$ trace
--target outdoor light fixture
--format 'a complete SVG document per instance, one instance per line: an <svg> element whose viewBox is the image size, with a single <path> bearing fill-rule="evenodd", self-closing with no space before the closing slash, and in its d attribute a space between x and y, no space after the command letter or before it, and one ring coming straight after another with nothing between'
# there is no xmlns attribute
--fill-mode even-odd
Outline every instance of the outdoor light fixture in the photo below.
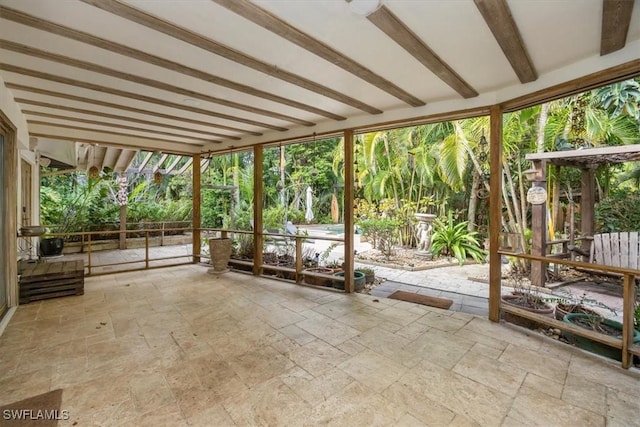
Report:
<svg viewBox="0 0 640 427"><path fill-rule="evenodd" d="M352 0L348 3L351 11L356 14L363 16L368 16L378 10L382 5L382 0Z"/></svg>

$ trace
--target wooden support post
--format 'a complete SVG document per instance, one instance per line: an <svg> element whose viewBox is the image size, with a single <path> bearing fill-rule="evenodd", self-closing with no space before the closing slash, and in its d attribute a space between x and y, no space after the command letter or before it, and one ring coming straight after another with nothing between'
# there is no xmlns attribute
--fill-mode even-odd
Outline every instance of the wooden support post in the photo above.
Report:
<svg viewBox="0 0 640 427"><path fill-rule="evenodd" d="M263 147L260 145L256 145L253 150L254 154L254 169L253 173L254 187L253 225L254 257L253 274L257 276L261 274L262 257L263 249L262 233L263 227Z"/></svg>
<svg viewBox="0 0 640 427"><path fill-rule="evenodd" d="M126 204L120 206L120 231L121 231L119 235L119 249L122 250L126 249L126 214L127 208Z"/></svg>
<svg viewBox="0 0 640 427"><path fill-rule="evenodd" d="M548 230L547 223L547 202L540 204L535 204L531 205L532 215L532 244L531 255L546 256L546 246ZM544 287L545 283L545 276L547 264L540 261L531 261L531 284L535 286ZM546 162L541 160L535 160L532 167L536 170L536 174L533 180L533 184L546 190Z"/></svg>
<svg viewBox="0 0 640 427"><path fill-rule="evenodd" d="M148 269L149 269L149 231L145 231L145 268Z"/></svg>
<svg viewBox="0 0 640 427"><path fill-rule="evenodd" d="M501 282L502 270L501 257L498 252L500 244L499 238L502 221L501 187L502 183L502 108L498 105L493 105L490 111L490 192L489 243L490 247L489 254L489 320L497 323L500 319Z"/></svg>
<svg viewBox="0 0 640 427"><path fill-rule="evenodd" d="M4 184L3 199L0 203L0 211L4 227L0 227L4 233L0 237L0 261L4 264L0 270L0 286L4 287L7 292L7 304L5 308L17 306L19 302L18 267L18 251L16 233L18 229L18 218L16 206L18 206L18 193L16 182L18 176L18 155L16 133L14 128L4 114L0 110L0 138L4 137L0 147L3 152L0 156L0 173L4 173ZM0 314L4 308L0 306Z"/></svg>
<svg viewBox="0 0 640 427"><path fill-rule="evenodd" d="M296 278L295 280L298 285L301 282L302 276L303 261L302 256L302 237L296 235L295 242L296 257L295 260Z"/></svg>
<svg viewBox="0 0 640 427"><path fill-rule="evenodd" d="M627 369L632 365L633 359L633 355L629 350L633 344L634 332L634 312L636 295L635 294L635 276L627 274L624 275L623 302L623 316L622 347L622 367Z"/></svg>
<svg viewBox="0 0 640 427"><path fill-rule="evenodd" d="M193 156L192 171L192 187L193 191L192 210L192 262L196 263L200 262L201 248L201 179L201 155L196 154Z"/></svg>
<svg viewBox="0 0 640 427"><path fill-rule="evenodd" d="M344 130L344 160L345 164L344 171L344 180L345 184L344 191L344 240L345 248L344 252L345 262L344 268L345 278L345 292L350 293L354 291L354 248L355 250L354 240L354 173L353 132L353 130Z"/></svg>
<svg viewBox="0 0 640 427"><path fill-rule="evenodd" d="M87 251L88 259L88 263L87 267L88 271L88 275L91 275L92 269L92 247L91 234L88 234L88 247Z"/></svg>
<svg viewBox="0 0 640 427"><path fill-rule="evenodd" d="M583 237L589 236L593 236L594 232L595 222L595 170L592 168L586 168L581 170L582 174L581 181L581 197L580 201L581 225L581 233ZM588 252L590 249L590 240L586 239L582 239L581 244L581 249Z"/></svg>

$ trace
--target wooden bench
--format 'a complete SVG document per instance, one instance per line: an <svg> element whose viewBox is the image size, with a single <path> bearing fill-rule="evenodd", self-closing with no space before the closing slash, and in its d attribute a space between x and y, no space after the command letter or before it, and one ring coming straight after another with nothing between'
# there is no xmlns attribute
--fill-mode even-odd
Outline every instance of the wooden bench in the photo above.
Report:
<svg viewBox="0 0 640 427"><path fill-rule="evenodd" d="M615 232L611 233L594 234L591 246L589 262L599 264L610 266L633 269L638 269L640 265L640 256L638 232Z"/></svg>
<svg viewBox="0 0 640 427"><path fill-rule="evenodd" d="M33 263L31 262L23 262L19 263L19 272L20 276L19 283L20 288L19 295L19 303L23 304L44 299L73 295L80 295L84 294L84 263L81 259L72 261L42 262Z"/></svg>

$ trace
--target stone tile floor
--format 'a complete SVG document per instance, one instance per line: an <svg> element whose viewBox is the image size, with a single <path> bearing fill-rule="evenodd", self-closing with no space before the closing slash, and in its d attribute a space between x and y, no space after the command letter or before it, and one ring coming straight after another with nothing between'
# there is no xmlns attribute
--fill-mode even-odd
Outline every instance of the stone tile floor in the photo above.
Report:
<svg viewBox="0 0 640 427"><path fill-rule="evenodd" d="M525 426L529 425L640 426L640 373L530 332L465 313L442 310L374 296L358 294L347 295L234 273L218 276L208 275L203 266L188 266L87 278L85 295L45 301L19 307L0 340L0 406L57 388L63 388L62 408L69 411L70 419L58 425L150 426L317 425L344 426L447 426Z"/></svg>

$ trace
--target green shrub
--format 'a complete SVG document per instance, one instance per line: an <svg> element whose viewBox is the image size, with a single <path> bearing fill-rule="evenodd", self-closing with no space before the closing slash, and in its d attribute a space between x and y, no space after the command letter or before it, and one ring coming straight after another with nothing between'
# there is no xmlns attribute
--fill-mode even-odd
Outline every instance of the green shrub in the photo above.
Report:
<svg viewBox="0 0 640 427"><path fill-rule="evenodd" d="M614 192L612 191L607 199L602 200L597 204L595 212L597 227L601 232L632 231L637 231L640 220L640 193L636 192L632 193L628 191L620 191Z"/></svg>
<svg viewBox="0 0 640 427"><path fill-rule="evenodd" d="M397 220L387 219L369 219L360 222L360 226L363 236L366 236L370 241L373 247L377 249L388 259L392 256L394 252L393 250L397 242L399 222Z"/></svg>
<svg viewBox="0 0 640 427"><path fill-rule="evenodd" d="M461 265L470 256L475 260L479 262L484 262L487 253L481 247L476 237L479 233L467 230L468 221L464 221L454 224L453 213L449 211L446 221L439 218L434 221L434 233L432 237L432 241L431 252L436 255L454 256Z"/></svg>

